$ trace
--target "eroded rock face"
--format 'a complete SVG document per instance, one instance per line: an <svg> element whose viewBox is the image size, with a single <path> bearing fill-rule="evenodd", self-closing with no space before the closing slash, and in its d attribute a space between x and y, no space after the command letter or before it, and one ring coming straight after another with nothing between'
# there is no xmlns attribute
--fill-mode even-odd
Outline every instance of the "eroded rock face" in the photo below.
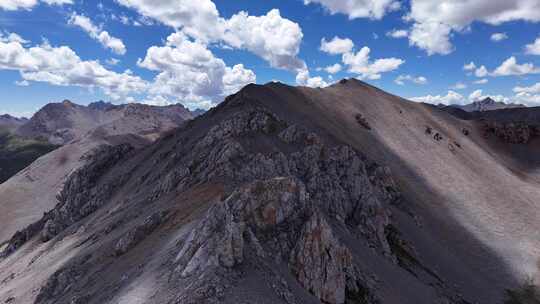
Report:
<svg viewBox="0 0 540 304"><path fill-rule="evenodd" d="M291 254L290 263L291 269L303 287L308 290L320 299L326 303L344 303L347 277L352 275L353 271L352 255L348 249L340 244L333 232L331 227L320 212L315 212L311 217L304 225L300 239Z"/></svg>
<svg viewBox="0 0 540 304"><path fill-rule="evenodd" d="M313 203L305 185L299 179L292 177L279 177L267 180L254 182L230 195L226 200L219 202L207 212L205 217L196 225L185 239L176 259L177 266L176 271L180 276L200 280L211 280L200 278L211 277L222 268L232 269L245 262L247 251L254 252L258 259L281 258L288 266L292 275L296 278L301 286L325 303L340 304L345 302L347 295L366 289L363 277L354 265L352 254L346 246L342 245L325 216ZM366 295L366 301L371 298Z"/></svg>
<svg viewBox="0 0 540 304"><path fill-rule="evenodd" d="M150 234L159 227L160 224L165 221L167 216L167 212L157 212L146 218L142 224L137 226L129 231L123 236L119 239L114 248L114 254L117 256L123 255L142 241Z"/></svg>
<svg viewBox="0 0 540 304"><path fill-rule="evenodd" d="M184 276L189 276L215 266L232 267L243 262L244 258L244 247L248 241L258 254L265 255L257 236L259 232L263 234L270 232L273 228L286 222L291 223L303 215L306 209L307 197L304 184L293 178L277 178L269 180L256 182L241 190L235 192L224 201L218 203L208 211L204 219L194 228L185 241L177 257L177 270ZM282 244L283 250L288 251L290 244Z"/></svg>

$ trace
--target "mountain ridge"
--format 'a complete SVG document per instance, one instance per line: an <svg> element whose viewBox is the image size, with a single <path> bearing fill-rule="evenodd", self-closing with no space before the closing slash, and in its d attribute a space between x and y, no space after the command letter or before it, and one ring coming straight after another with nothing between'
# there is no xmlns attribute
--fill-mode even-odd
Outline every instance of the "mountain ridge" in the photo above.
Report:
<svg viewBox="0 0 540 304"><path fill-rule="evenodd" d="M509 142L496 132L485 134L485 121L504 123L495 115L486 118L472 112L466 120L433 106L411 102L355 80L345 80L323 90L279 84L249 85L206 113L167 133L151 144L137 146L128 142L100 145L82 157L87 161L72 172L50 207L11 235L4 234L0 272L15 275L0 286L0 295L25 302L46 303L86 302L91 303L313 303L502 303L506 289L516 289L525 277L536 272L536 218L539 176L535 170L522 170L516 152L530 154L532 164L540 165L540 157L533 153L540 143L535 135L526 142ZM499 110L525 112L529 109ZM523 116L515 115L514 124Z"/></svg>

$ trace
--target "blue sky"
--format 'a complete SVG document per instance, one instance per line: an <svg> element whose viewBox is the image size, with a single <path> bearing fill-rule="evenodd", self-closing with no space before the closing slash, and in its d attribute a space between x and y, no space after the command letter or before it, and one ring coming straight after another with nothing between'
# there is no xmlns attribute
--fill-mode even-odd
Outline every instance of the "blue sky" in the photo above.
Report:
<svg viewBox="0 0 540 304"><path fill-rule="evenodd" d="M46 103L67 99L83 104L102 99L113 102L142 102L154 104L182 103L191 108L210 107L249 82L265 83L276 79L292 85L325 86L344 77L356 77L398 95L420 101L435 103L465 103L489 96L505 102L518 102L534 105L540 102L540 0L437 0L213 0L179 0L161 1L139 0L94 1L72 0L0 0L0 89L3 93L0 103L0 113L29 116ZM323 68L336 65L330 73ZM331 43L324 46L321 39Z"/></svg>

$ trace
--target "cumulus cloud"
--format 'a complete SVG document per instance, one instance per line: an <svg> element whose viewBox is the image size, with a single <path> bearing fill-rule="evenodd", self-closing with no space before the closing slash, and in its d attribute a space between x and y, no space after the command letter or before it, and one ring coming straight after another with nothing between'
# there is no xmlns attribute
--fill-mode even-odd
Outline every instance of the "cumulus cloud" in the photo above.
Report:
<svg viewBox="0 0 540 304"><path fill-rule="evenodd" d="M89 34L92 39L96 40L106 48L110 49L117 54L122 55L126 53L126 48L122 40L112 36L106 31L104 31L99 27L93 24L91 20L86 16L73 13L68 21L69 24L74 25L79 27Z"/></svg>
<svg viewBox="0 0 540 304"><path fill-rule="evenodd" d="M439 104L447 105L456 104L462 104L466 103L464 97L460 94L454 91L449 90L446 95L431 95L409 98L413 101L426 103L438 105Z"/></svg>
<svg viewBox="0 0 540 304"><path fill-rule="evenodd" d="M528 87L522 87L518 86L513 88L513 91L516 93L525 93L540 94L540 82Z"/></svg>
<svg viewBox="0 0 540 304"><path fill-rule="evenodd" d="M470 62L469 64L466 64L463 66L463 70L468 71L472 71L476 69L476 66L474 62Z"/></svg>
<svg viewBox="0 0 540 304"><path fill-rule="evenodd" d="M158 72L153 82L149 87L150 100L159 100L163 101L173 99L182 101L182 103L202 106L217 103L225 96L235 92L243 86L256 81L256 77L253 71L246 69L243 65L239 64L229 68L222 59L215 57L205 44L191 39L181 32L170 34L164 46L153 46L148 49L145 58L139 61L138 65L147 69Z"/></svg>
<svg viewBox="0 0 540 304"><path fill-rule="evenodd" d="M338 14L338 13L347 15L350 19L361 18L380 19L388 12L396 10L400 8L400 2L393 0L304 0L304 4L308 5L312 3L318 3L324 7L332 14Z"/></svg>
<svg viewBox="0 0 540 304"><path fill-rule="evenodd" d="M107 70L97 61L84 61L72 50L66 46L54 47L45 42L40 45L29 47L23 44L14 35L0 38L0 69L19 71L23 80L30 81L44 82L60 86L78 86L90 88L100 88L114 100L130 94L143 92L146 88L146 82L139 77L133 75L129 70L122 73Z"/></svg>
<svg viewBox="0 0 540 304"><path fill-rule="evenodd" d="M374 61L370 61L370 48L366 46L356 53L349 53L343 54L342 59L343 63L348 66L348 71L355 74L358 74L360 79L381 79L381 73L389 72L395 70L406 61L398 58L387 58L377 59Z"/></svg>
<svg viewBox="0 0 540 304"><path fill-rule="evenodd" d="M323 70L329 74L335 74L341 71L342 69L342 65L338 63L336 63L336 64L328 66L323 68L319 68L316 70L321 71Z"/></svg>
<svg viewBox="0 0 540 304"><path fill-rule="evenodd" d="M0 0L0 9L8 10L11 11L24 9L25 10L30 10L40 2L37 0ZM49 5L58 5L71 4L74 2L71 0L42 0L40 1Z"/></svg>
<svg viewBox="0 0 540 304"><path fill-rule="evenodd" d="M492 74L492 76L506 76L517 75L536 74L540 73L540 68L535 66L531 63L518 64L516 58L513 56L503 62L500 66L496 68Z"/></svg>
<svg viewBox="0 0 540 304"><path fill-rule="evenodd" d="M409 44L414 45L421 49L425 50L429 56L436 54L445 55L449 54L453 51L453 47L450 41L450 35L452 28L444 23L436 22L429 22L425 22L415 23L412 28L409 35Z"/></svg>
<svg viewBox="0 0 540 304"><path fill-rule="evenodd" d="M226 30L222 41L235 48L247 50L261 57L269 62L272 67L296 71L303 69L305 65L303 61L297 58L303 36L302 30L298 24L282 17L279 10L274 9L262 16L250 16L245 12L241 12L232 16L225 24Z"/></svg>
<svg viewBox="0 0 540 304"><path fill-rule="evenodd" d="M518 103L523 104L529 106L536 106L534 107L540 106L540 94L534 94L523 92L521 92L516 94L512 100L513 103Z"/></svg>
<svg viewBox="0 0 540 304"><path fill-rule="evenodd" d="M491 35L490 39L495 42L497 42L508 39L508 37L506 33L495 33Z"/></svg>
<svg viewBox="0 0 540 304"><path fill-rule="evenodd" d="M305 69L305 63L297 57L303 36L302 30L298 24L282 17L279 10L274 9L261 16L251 16L242 11L233 15L229 20L221 17L214 3L210 0L193 1L189 0L165 1L141 0L117 0L118 3L135 10L144 16L150 18L184 33L188 36L203 44L216 43L223 43L233 48L246 50L255 54L268 61L272 67L290 70L296 72Z"/></svg>
<svg viewBox="0 0 540 304"><path fill-rule="evenodd" d="M118 3L127 7L134 9L140 14L151 18L163 24L182 31L191 36L204 41L210 41L218 39L223 35L224 29L222 25L223 20L220 18L219 13L214 3L210 0L200 0L196 1L188 0L164 1L145 0L117 0Z"/></svg>
<svg viewBox="0 0 540 304"><path fill-rule="evenodd" d="M506 22L519 20L535 22L540 21L540 2L536 0L507 0L503 1L483 0L464 0L460 1L450 0L442 0L438 1L426 0L411 0L411 10L406 19L414 23L409 37L410 43L424 50L429 54L440 54L445 55L452 52L453 47L450 41L452 32L463 32L475 21L483 22L493 25L498 25Z"/></svg>
<svg viewBox="0 0 540 304"><path fill-rule="evenodd" d="M405 74L407 75L399 75L394 81L396 84L401 85L405 85L405 83L406 81L411 82L416 84L420 84L422 85L427 84L427 78L420 76L416 77L411 75Z"/></svg>
<svg viewBox="0 0 540 304"><path fill-rule="evenodd" d="M328 83L323 80L321 76L311 77L308 69L301 71L297 74L296 78L296 82L298 85L310 87L314 88L318 88L327 87Z"/></svg>
<svg viewBox="0 0 540 304"><path fill-rule="evenodd" d="M386 36L393 38L404 38L408 37L409 34L407 30L400 29L402 30L393 29L393 30L386 33Z"/></svg>
<svg viewBox="0 0 540 304"><path fill-rule="evenodd" d="M483 65L476 69L474 73L476 77L483 78L481 77L486 77L489 73L487 69L487 68Z"/></svg>
<svg viewBox="0 0 540 304"><path fill-rule="evenodd" d="M525 46L525 50L527 54L536 55L540 55L540 37L538 37L534 42Z"/></svg>
<svg viewBox="0 0 540 304"><path fill-rule="evenodd" d="M343 39L336 36L332 40L328 41L324 38L321 41L321 43L320 50L326 53L334 55L347 53L351 52L354 46L354 44L352 40L348 38Z"/></svg>

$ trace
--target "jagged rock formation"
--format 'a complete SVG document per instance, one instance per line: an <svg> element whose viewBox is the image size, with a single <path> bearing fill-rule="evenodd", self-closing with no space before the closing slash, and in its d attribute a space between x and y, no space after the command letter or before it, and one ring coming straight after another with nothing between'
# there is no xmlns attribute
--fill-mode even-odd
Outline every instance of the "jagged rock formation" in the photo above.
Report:
<svg viewBox="0 0 540 304"><path fill-rule="evenodd" d="M473 122L461 121L437 109L403 101L355 80L346 80L326 89L293 88L279 84L246 87L217 107L147 146L109 145L87 156L85 165L71 174L60 193L56 206L31 225L17 233L2 248L3 256L0 260L0 299L28 303L329 303L500 303L505 288L509 288L518 272L507 272L507 263L497 260L485 246L491 235L484 223L486 212L491 220L499 209L498 199L506 199L506 188L518 184L504 169L506 182L488 190L498 196L492 199L479 187L468 188L462 184L485 181L473 175L480 166L492 165L493 174L486 179L498 177L493 155L486 159L479 157L489 147ZM459 191L444 192L440 187L455 187L448 183L449 176L455 176ZM361 113L371 130L360 124L353 113ZM522 206L522 201L517 197L511 207ZM513 229L514 222L498 217ZM519 233L520 242L533 242ZM509 240L499 235L499 242L506 245ZM452 152L446 143L458 143ZM462 133L463 129L472 130L467 136ZM534 193L533 188L519 195ZM490 207L477 212L486 203ZM459 197L464 192L468 201ZM484 200L477 200L479 191Z"/></svg>

